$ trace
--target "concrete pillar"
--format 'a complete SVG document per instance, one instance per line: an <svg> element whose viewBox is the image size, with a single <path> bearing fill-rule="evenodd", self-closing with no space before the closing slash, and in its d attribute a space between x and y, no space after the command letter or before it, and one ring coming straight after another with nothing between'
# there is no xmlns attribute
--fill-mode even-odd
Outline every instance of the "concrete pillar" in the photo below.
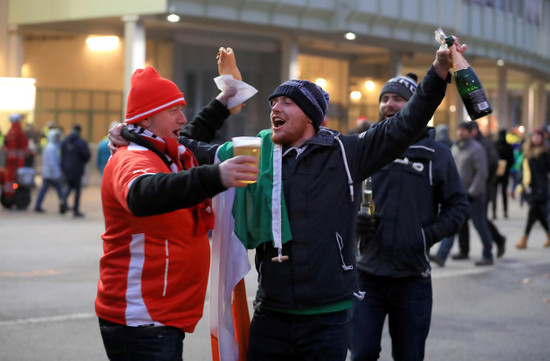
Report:
<svg viewBox="0 0 550 361"><path fill-rule="evenodd" d="M300 77L298 65L299 46L296 38L292 37L284 37L282 41L281 62L281 82L291 79L296 79Z"/></svg>
<svg viewBox="0 0 550 361"><path fill-rule="evenodd" d="M7 49L6 66L7 75L10 77L21 77L21 72L24 60L24 49L23 38L21 34L16 26L8 27Z"/></svg>
<svg viewBox="0 0 550 361"><path fill-rule="evenodd" d="M402 75L403 69L402 53L397 51L390 51L390 56L388 72L388 79L391 78Z"/></svg>
<svg viewBox="0 0 550 361"><path fill-rule="evenodd" d="M0 77L4 77L7 76L7 71L8 41L8 0L0 0Z"/></svg>
<svg viewBox="0 0 550 361"><path fill-rule="evenodd" d="M123 108L123 119L125 114L126 104L127 97L130 89L130 79L132 74L135 70L144 66L145 65L146 53L145 30L143 25L138 16L132 15L127 16L123 16L122 20L124 23L124 74Z"/></svg>
<svg viewBox="0 0 550 361"><path fill-rule="evenodd" d="M507 86L507 70L505 66L500 66L497 68L498 80L498 106L497 110L498 118L497 131L503 128L507 129L511 129L511 121L509 115L508 95Z"/></svg>
<svg viewBox="0 0 550 361"><path fill-rule="evenodd" d="M526 77L523 93L522 114L522 123L526 129L526 134L529 134L535 127L535 111L534 113L535 105L535 95L534 82L531 77Z"/></svg>
<svg viewBox="0 0 550 361"><path fill-rule="evenodd" d="M546 95L545 84L543 81L538 81L536 85L536 95L535 102L536 106L535 111L535 128L542 127L546 122L547 97Z"/></svg>

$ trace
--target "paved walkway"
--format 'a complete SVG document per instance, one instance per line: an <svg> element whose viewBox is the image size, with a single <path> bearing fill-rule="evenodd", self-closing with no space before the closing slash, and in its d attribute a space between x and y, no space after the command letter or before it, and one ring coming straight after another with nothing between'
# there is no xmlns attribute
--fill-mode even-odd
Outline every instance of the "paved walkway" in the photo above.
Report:
<svg viewBox="0 0 550 361"><path fill-rule="evenodd" d="M91 185L83 190L81 211L87 216L81 219L74 219L71 214L59 215L56 197L52 189L47 196L43 207L48 213L37 214L30 209L26 211L0 210L0 246L2 250L0 267L0 361L25 360L106 360L93 309L97 279L97 263L102 251L100 236L104 228L97 178L91 177ZM549 330L550 326L550 248L541 248L546 236L539 225L534 226L527 250L517 250L512 246L522 236L527 208L511 200L509 218L495 220L496 224L508 238L506 254L491 267L476 267L472 262L481 255L481 246L475 230L471 228L471 261L447 261L445 268L433 267L434 306L431 330L426 351L426 360L509 360L550 360ZM199 322L195 333L186 336L184 354L186 360L210 360L210 343L208 329L208 301L203 319ZM256 281L255 271L251 271L246 278L249 301L254 297ZM384 336L381 360L390 360L390 342L386 331Z"/></svg>

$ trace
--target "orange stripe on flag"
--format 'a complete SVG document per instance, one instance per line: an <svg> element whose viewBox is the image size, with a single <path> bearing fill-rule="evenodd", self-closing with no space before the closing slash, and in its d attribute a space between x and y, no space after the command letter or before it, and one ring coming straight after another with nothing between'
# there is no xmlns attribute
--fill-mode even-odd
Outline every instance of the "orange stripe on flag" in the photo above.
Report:
<svg viewBox="0 0 550 361"><path fill-rule="evenodd" d="M211 334L211 345L213 361L220 361L219 353L218 340L215 336Z"/></svg>
<svg viewBox="0 0 550 361"><path fill-rule="evenodd" d="M247 299L245 282L243 277L235 287L232 294L232 313L235 336L238 346L238 361L247 361L247 356L250 323L250 318ZM213 361L220 361L219 343L218 338L211 334L211 345Z"/></svg>

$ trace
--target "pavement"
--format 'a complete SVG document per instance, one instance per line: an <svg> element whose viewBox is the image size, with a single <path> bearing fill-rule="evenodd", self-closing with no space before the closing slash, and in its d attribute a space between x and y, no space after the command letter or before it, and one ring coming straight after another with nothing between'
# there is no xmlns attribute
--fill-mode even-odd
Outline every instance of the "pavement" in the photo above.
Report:
<svg viewBox="0 0 550 361"><path fill-rule="evenodd" d="M98 261L102 251L101 234L104 229L98 178L95 174L83 192L81 211L86 214L84 218L73 218L70 213L63 215L58 214L56 194L50 189L43 206L46 214L39 214L32 211L34 203L25 211L0 209L0 361L69 360L106 360L93 307L98 277ZM472 263L481 256L481 242L471 226L471 259L467 261L448 260L443 269L434 265L433 274L434 303L431 329L426 348L426 360L529 361L550 360L550 248L542 248L546 236L540 225L535 225L526 250L518 250L513 247L523 233L527 209L510 199L509 219L498 218L495 223L508 240L506 254L500 259L495 259L495 266L477 267ZM184 360L211 360L207 300L204 315L193 334L186 335L184 346ZM383 335L381 360L391 360L390 338L386 327ZM256 272L251 270L246 278L248 300L253 300L256 284ZM36 188L33 194L33 203L36 197ZM248 252L251 260L255 254Z"/></svg>

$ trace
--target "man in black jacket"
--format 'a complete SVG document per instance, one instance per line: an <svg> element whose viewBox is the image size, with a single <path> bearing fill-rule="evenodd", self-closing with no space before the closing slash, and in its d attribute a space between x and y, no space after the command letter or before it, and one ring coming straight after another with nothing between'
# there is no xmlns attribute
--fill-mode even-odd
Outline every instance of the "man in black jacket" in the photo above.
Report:
<svg viewBox="0 0 550 361"><path fill-rule="evenodd" d="M432 304L431 268L429 262L429 248L444 237L455 234L466 217L467 197L449 147L434 140L434 129L426 128L413 144L398 158L372 176L372 192L376 210L375 216L362 211L358 216L359 255L357 263L360 290L367 292L364 300L354 300L351 312L351 327L350 348L352 361L378 360L381 349L381 340L384 323L387 315L392 342L392 355L395 360L423 360L426 341L430 327ZM382 88L379 99L379 121L384 121L403 109L416 90L416 74L390 79ZM375 229L373 216L380 225Z"/></svg>
<svg viewBox="0 0 550 361"><path fill-rule="evenodd" d="M287 359L345 361L349 339L349 326L347 313L354 297L363 297L356 284L355 261L356 246L355 225L359 207L362 181L400 155L420 135L444 96L450 63L447 50L439 50L432 66L420 84L416 93L402 110L385 120L374 125L360 135L344 135L321 126L328 107L328 93L309 81L293 80L280 84L269 98L271 107L271 129L263 132L271 132L271 140L275 145L274 149L281 148L281 176L283 192L292 238L282 245L282 254L289 257L286 261L278 262L279 250L270 242L260 244L256 249L256 268L260 277L255 303L255 310L250 329L248 360ZM430 242L435 242L439 236L436 229L432 229ZM187 144L196 155L201 153L193 144ZM261 172L265 171L260 161Z"/></svg>

